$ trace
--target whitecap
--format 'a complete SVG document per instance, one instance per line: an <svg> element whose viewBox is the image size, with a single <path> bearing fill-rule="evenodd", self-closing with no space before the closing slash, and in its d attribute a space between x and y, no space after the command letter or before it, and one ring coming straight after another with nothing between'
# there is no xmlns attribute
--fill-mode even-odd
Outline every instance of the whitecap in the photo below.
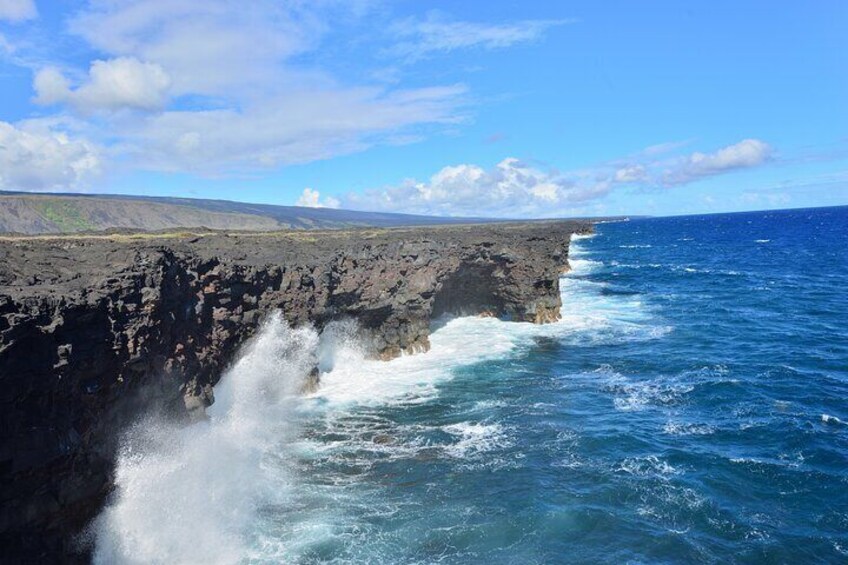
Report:
<svg viewBox="0 0 848 565"><path fill-rule="evenodd" d="M619 462L613 469L614 472L621 472L639 477L659 478L664 480L668 480L672 476L681 474L681 471L674 467L666 461L655 455L651 455L640 457L628 457Z"/></svg>
<svg viewBox="0 0 848 565"><path fill-rule="evenodd" d="M462 459L472 457L511 446L512 442L505 427L496 423L491 424L467 422L460 423L443 426L442 430L459 439L454 443L444 447L444 452L455 458Z"/></svg>
<svg viewBox="0 0 848 565"><path fill-rule="evenodd" d="M690 435L709 435L714 433L715 429L711 426L706 424L683 423L668 421L663 428L664 433L671 435L685 436Z"/></svg>
<svg viewBox="0 0 848 565"><path fill-rule="evenodd" d="M604 266L603 262L586 259L579 259L569 258L570 274L575 275L584 275L589 274L598 270Z"/></svg>
<svg viewBox="0 0 848 565"><path fill-rule="evenodd" d="M577 241L582 240L589 239L593 238L597 236L597 233L585 233L583 234L577 233L571 235L571 241Z"/></svg>
<svg viewBox="0 0 848 565"><path fill-rule="evenodd" d="M508 406L506 402L502 400L482 400L474 403L472 410L477 411L482 411L491 410L496 408L500 408Z"/></svg>
<svg viewBox="0 0 848 565"><path fill-rule="evenodd" d="M640 411L650 407L676 405L681 403L687 394L695 390L693 385L681 383L666 383L654 380L648 381L631 381L622 378L611 381L605 388L614 394L613 404L618 411Z"/></svg>
<svg viewBox="0 0 848 565"><path fill-rule="evenodd" d="M837 417L827 414L821 414L821 421L826 424L844 425L848 425L848 422L846 422Z"/></svg>

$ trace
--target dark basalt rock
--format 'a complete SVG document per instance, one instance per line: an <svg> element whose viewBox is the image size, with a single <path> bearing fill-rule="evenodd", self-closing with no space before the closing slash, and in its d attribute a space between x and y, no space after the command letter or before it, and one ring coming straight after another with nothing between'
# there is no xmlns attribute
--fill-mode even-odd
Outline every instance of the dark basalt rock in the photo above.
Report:
<svg viewBox="0 0 848 565"><path fill-rule="evenodd" d="M332 320L353 317L372 338L375 355L385 358L428 349L430 319L441 314L484 314L541 324L559 319L558 277L566 266L570 233L592 230L582 221L398 229L227 235L223 234L92 238L6 239L0 242L0 467L0 562L22 557L51 559L74 551L73 536L95 516L109 492L119 432L140 414L156 410L175 418L201 418L213 398L213 387L241 344L255 332L265 314L278 308L292 325L312 323L320 328ZM317 373L309 378L310 387L316 385Z"/></svg>

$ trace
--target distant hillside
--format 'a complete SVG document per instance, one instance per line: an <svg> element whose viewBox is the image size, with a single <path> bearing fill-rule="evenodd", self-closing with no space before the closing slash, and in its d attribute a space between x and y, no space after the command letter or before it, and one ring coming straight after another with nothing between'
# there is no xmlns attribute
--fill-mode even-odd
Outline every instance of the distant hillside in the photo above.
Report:
<svg viewBox="0 0 848 565"><path fill-rule="evenodd" d="M116 228L152 231L176 228L204 228L227 230L330 229L364 226L387 227L458 223L467 222L472 219L451 218L317 208L255 204L218 200L110 195L37 194L0 191L0 233L40 234L97 231ZM492 221L477 219L473 221Z"/></svg>

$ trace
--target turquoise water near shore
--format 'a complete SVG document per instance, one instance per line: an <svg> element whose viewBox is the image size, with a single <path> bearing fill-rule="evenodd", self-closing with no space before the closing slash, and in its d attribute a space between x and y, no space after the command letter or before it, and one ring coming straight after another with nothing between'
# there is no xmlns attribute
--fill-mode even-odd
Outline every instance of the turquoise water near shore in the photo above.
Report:
<svg viewBox="0 0 848 565"><path fill-rule="evenodd" d="M442 322L432 335L432 351L383 363L364 360L349 325L339 324L322 336L309 329L291 330L275 318L218 387L211 421L181 430L150 424L128 438L118 467L119 496L101 516L96 529L98 562L393 563L607 563L848 562L848 207L637 220L599 225L595 236L574 238L570 273L562 278L563 321L545 326L509 323L489 318L463 318ZM321 389L303 399L292 393L315 353L324 371Z"/></svg>

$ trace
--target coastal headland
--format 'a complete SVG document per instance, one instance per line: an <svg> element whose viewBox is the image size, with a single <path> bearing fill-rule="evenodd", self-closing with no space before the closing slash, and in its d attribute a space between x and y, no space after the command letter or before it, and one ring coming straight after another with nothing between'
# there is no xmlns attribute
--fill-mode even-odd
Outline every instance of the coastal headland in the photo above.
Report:
<svg viewBox="0 0 848 565"><path fill-rule="evenodd" d="M559 277L566 268L571 234L592 231L591 223L578 220L405 228L233 233L196 230L165 233L120 233L3 238L0 249L0 428L4 437L0 454L1 511L0 534L6 557L63 555L73 550L76 536L99 511L111 490L113 468L121 430L150 411L187 421L205 417L205 410L214 400L214 386L243 343L255 333L265 315L278 310L292 326L310 324L320 329L334 320L355 319L375 357L386 358L428 350L431 321L446 315L489 315L521 322L548 323L560 317Z"/></svg>

